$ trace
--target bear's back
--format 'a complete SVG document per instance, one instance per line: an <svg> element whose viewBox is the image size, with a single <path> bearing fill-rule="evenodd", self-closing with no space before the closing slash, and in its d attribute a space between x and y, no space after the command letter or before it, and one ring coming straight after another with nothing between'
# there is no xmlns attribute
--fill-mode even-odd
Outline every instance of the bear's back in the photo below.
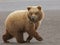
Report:
<svg viewBox="0 0 60 45"><path fill-rule="evenodd" d="M24 26L26 23L28 19L27 20L27 15L28 11L26 10L17 10L19 11L15 11L8 15L6 19L5 24L8 28L9 25L13 26L11 25L14 24L20 26Z"/></svg>

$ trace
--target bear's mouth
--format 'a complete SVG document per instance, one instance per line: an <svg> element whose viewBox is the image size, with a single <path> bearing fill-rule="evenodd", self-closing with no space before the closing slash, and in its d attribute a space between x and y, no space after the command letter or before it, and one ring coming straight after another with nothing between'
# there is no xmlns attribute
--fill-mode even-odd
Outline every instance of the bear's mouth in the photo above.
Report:
<svg viewBox="0 0 60 45"><path fill-rule="evenodd" d="M34 23L38 22L37 21L37 19L33 18L32 18L29 16L28 15L29 20Z"/></svg>

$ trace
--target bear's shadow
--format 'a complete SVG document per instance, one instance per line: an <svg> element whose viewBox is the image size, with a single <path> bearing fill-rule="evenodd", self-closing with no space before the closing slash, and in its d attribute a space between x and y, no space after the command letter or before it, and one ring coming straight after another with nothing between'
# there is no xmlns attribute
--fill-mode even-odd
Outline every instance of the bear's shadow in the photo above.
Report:
<svg viewBox="0 0 60 45"><path fill-rule="evenodd" d="M14 45L20 45L18 44L23 45L21 44L26 45L30 45L28 44L32 45L41 44L44 42L36 42L24 43L19 43L15 42L12 42L8 43L1 43L1 45L11 45L9 44Z"/></svg>

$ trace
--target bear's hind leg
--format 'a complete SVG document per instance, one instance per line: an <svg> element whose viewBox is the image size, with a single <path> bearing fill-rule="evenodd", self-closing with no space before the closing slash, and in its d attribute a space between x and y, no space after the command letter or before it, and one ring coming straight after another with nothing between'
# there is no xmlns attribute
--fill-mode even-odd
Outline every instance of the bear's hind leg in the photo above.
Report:
<svg viewBox="0 0 60 45"><path fill-rule="evenodd" d="M2 39L3 37L3 41L6 43L8 43L10 42L6 40L8 40L14 37L7 32L3 35Z"/></svg>
<svg viewBox="0 0 60 45"><path fill-rule="evenodd" d="M15 36L18 43L25 43L24 39L23 38L23 33L22 32L18 32Z"/></svg>

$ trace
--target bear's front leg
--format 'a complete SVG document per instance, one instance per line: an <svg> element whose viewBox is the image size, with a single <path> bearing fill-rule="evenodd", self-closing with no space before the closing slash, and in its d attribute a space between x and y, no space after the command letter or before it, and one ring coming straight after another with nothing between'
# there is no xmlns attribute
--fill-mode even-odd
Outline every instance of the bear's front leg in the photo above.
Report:
<svg viewBox="0 0 60 45"><path fill-rule="evenodd" d="M29 35L28 39L27 37L27 42L31 42L30 41L34 36L38 41L42 41L43 40L41 36L39 36L39 35L34 28L29 29L31 30L27 30L27 32Z"/></svg>
<svg viewBox="0 0 60 45"><path fill-rule="evenodd" d="M29 35L26 41L28 43L30 43L30 40L34 37Z"/></svg>
<svg viewBox="0 0 60 45"><path fill-rule="evenodd" d="M29 35L26 41L28 43L30 43L30 40L34 37ZM39 25L39 22L36 22L35 25L35 31L36 31Z"/></svg>

